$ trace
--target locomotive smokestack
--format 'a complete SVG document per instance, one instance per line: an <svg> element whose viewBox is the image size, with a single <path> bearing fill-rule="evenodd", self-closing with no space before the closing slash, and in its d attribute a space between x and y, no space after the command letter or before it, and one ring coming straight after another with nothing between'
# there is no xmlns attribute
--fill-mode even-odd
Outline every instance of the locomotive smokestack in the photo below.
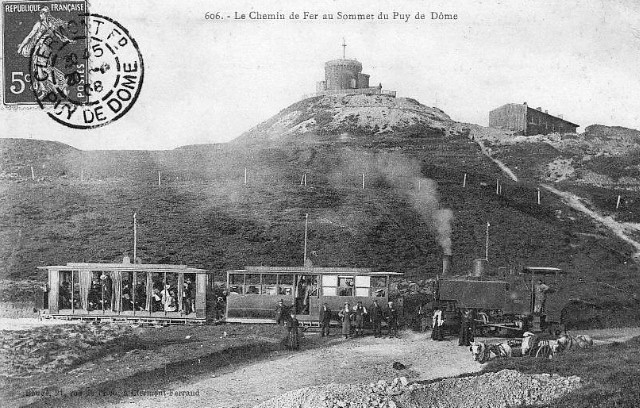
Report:
<svg viewBox="0 0 640 408"><path fill-rule="evenodd" d="M442 260L442 274L443 276L448 275L450 274L452 255L450 254L444 254Z"/></svg>

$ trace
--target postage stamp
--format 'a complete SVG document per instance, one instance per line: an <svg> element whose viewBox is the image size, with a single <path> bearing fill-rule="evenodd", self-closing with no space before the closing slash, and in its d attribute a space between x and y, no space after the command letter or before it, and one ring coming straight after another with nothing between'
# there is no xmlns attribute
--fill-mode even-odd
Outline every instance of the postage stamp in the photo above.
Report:
<svg viewBox="0 0 640 408"><path fill-rule="evenodd" d="M3 53L3 104L8 105L37 105L36 99L31 88L31 78L29 64L31 54L38 39L47 32L57 32L62 39L71 36L85 35L86 26L85 17L81 16L87 13L87 4L83 1L26 1L11 1L2 3Z"/></svg>
<svg viewBox="0 0 640 408"><path fill-rule="evenodd" d="M52 9L61 9L62 4L55 6L53 2L41 3L39 8L23 3L6 3L4 10L6 14L11 10L33 10L38 13L38 19L24 39L17 44L15 55L10 55L10 59L27 59L26 68L23 60L18 67L22 70L8 79L17 80L13 87L5 83L5 93L21 91L22 99L14 98L13 103L36 104L57 122L72 128L88 129L103 126L120 118L130 110L139 96L144 76L144 66L141 52L135 40L123 26L111 18L87 12L85 3L70 3L66 9L77 11L62 18L51 14ZM5 41L5 62L12 46ZM11 25L12 21L5 21L5 30ZM18 42L15 35L7 39Z"/></svg>

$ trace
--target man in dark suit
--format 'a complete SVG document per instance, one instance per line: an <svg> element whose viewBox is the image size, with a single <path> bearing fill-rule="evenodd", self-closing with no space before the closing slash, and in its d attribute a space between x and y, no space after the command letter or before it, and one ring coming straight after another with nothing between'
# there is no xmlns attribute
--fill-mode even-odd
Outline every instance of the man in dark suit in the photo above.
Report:
<svg viewBox="0 0 640 408"><path fill-rule="evenodd" d="M381 325L383 317L383 310L379 305L377 300L373 300L373 305L370 309L372 323L373 325L374 337L378 338L382 336L381 329Z"/></svg>
<svg viewBox="0 0 640 408"><path fill-rule="evenodd" d="M393 302L394 301L388 301L388 307L386 313L387 322L388 326L388 337L398 337L398 311Z"/></svg>
<svg viewBox="0 0 640 408"><path fill-rule="evenodd" d="M319 319L321 324L321 337L329 336L329 332L331 317L331 310L328 306L326 302L324 302L320 309Z"/></svg>

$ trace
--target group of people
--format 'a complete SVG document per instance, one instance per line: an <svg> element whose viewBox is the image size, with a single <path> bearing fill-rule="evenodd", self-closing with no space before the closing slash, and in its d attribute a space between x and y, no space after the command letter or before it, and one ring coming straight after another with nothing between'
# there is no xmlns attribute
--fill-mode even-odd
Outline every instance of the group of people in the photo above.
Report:
<svg viewBox="0 0 640 408"><path fill-rule="evenodd" d="M460 325L458 333L458 346L469 346L474 341L475 321L475 314L473 309L464 309L460 311ZM440 341L444 340L444 327L445 321L442 308L436 306L433 311L431 329L431 337L433 340Z"/></svg>
<svg viewBox="0 0 640 408"><path fill-rule="evenodd" d="M170 312L180 311L186 315L195 312L195 286L191 278L187 277L183 283L182 302L182 307L178 308L178 294L177 287L168 283L164 285L154 285L151 296L150 304L153 312L163 311ZM119 294L114 293L113 279L108 274L103 272L100 276L94 276L88 289L86 310L90 311L97 310L115 310L117 305L116 298ZM139 280L134 289L129 279L123 279L120 291L121 301L119 306L121 311L141 311L148 310L147 305L146 281ZM71 308L72 298L76 308L84 308L79 291L71 297L71 286L69 281L65 281L60 285L59 294L59 304L61 309Z"/></svg>
<svg viewBox="0 0 640 408"><path fill-rule="evenodd" d="M389 301L387 307L381 307L375 299L368 310L359 300L353 308L347 301L337 314L338 319L341 323L341 333L345 339L352 337L364 336L364 323L370 320L373 326L374 337L382 337L382 321L387 322L387 336L392 337L397 337L398 329L398 310L392 301ZM287 348L291 350L297 350L300 346L300 331L295 309L284 304L281 298L276 309L276 322L285 326L287 330L285 341ZM319 310L319 317L322 337L330 335L330 325L334 317L333 312L325 301Z"/></svg>
<svg viewBox="0 0 640 408"><path fill-rule="evenodd" d="M398 311L393 301L389 301L387 307L383 308L375 299L368 312L360 300L351 310L349 303L345 302L344 306L337 315L342 323L342 334L346 338L353 336L357 337L364 335L363 330L364 324L367 319L371 321L375 338L382 337L382 323L384 320L387 324L387 335L390 337L397 337L398 329Z"/></svg>
<svg viewBox="0 0 640 408"><path fill-rule="evenodd" d="M341 333L345 338L364 336L364 325L366 321L371 321L374 333L374 337L382 337L382 322L386 321L388 330L387 335L391 337L397 337L398 327L398 311L393 302L389 301L386 308L381 307L376 299L368 309L359 301L352 309L349 302L345 302L343 307L337 314L338 318L341 323ZM321 336L328 336L330 331L330 325L332 318L332 312L327 303L323 303L320 312Z"/></svg>
<svg viewBox="0 0 640 408"><path fill-rule="evenodd" d="M157 312L155 311L175 312L180 311L185 315L195 312L195 288L191 278L186 278L183 284L182 301L181 309L179 306L179 300L177 288L168 283L167 282L161 290L158 286L153 288L152 303L152 311Z"/></svg>

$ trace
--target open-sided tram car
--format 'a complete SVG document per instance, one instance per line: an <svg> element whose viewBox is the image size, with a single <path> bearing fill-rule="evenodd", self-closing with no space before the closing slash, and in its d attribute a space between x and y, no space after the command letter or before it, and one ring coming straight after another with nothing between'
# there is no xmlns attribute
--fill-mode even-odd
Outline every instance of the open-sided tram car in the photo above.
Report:
<svg viewBox="0 0 640 408"><path fill-rule="evenodd" d="M208 289L209 276L207 271L182 265L147 264L124 263L69 263L67 265L39 267L48 271L48 303L42 316L63 319L154 322L183 323L204 323L211 312L212 293ZM159 301L165 288L172 300L165 302Z"/></svg>
<svg viewBox="0 0 640 408"><path fill-rule="evenodd" d="M373 272L367 268L299 267L247 267L243 270L227 271L227 284L228 292L225 317L227 322L266 323L273 323L278 300L282 299L287 306L295 308L296 316L301 325L315 327L319 326L319 313L322 305L325 301L332 311L333 319L337 320L337 314L347 301L352 308L360 300L367 309L377 300L379 305L384 307L389 298L389 280L391 276L402 274L395 272Z"/></svg>
<svg viewBox="0 0 640 408"><path fill-rule="evenodd" d="M460 310L471 309L475 311L477 332L491 336L501 336L520 335L525 331L540 332L545 330L558 335L564 328L561 321L561 312L567 301L551 293L559 290L561 283L560 276L567 273L559 268L543 267L525 267L520 273L496 279L492 277L479 276L473 277L444 277L437 280L435 284L436 305L442 308L445 321L445 330L456 332L460 326ZM534 288L539 278L552 288L547 296L545 312L541 315L534 314L535 292Z"/></svg>

